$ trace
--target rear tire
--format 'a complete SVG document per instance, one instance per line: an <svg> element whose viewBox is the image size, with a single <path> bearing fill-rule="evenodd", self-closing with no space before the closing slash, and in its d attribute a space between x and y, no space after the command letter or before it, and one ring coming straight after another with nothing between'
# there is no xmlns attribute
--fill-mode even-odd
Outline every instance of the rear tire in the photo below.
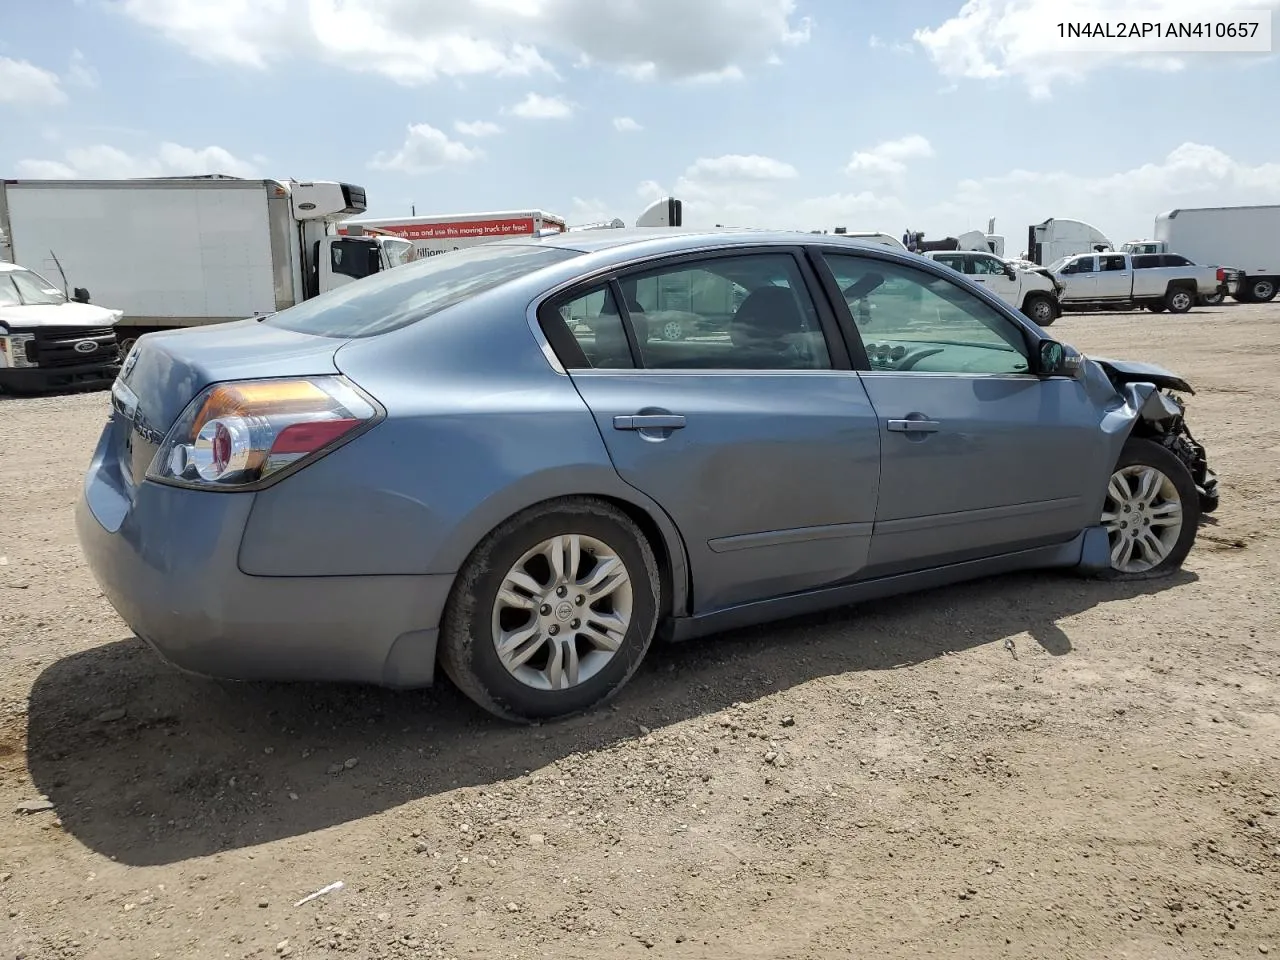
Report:
<svg viewBox="0 0 1280 960"><path fill-rule="evenodd" d="M1188 469L1175 455L1156 442L1132 436L1125 444L1109 479L1101 522L1108 532L1110 551L1110 569L1103 574L1105 578L1120 580L1144 580L1165 577L1180 569L1196 538L1201 512L1199 493Z"/></svg>
<svg viewBox="0 0 1280 960"><path fill-rule="evenodd" d="M1189 312L1194 305L1195 295L1184 288L1173 288L1166 293L1165 305L1171 313L1180 314Z"/></svg>
<svg viewBox="0 0 1280 960"><path fill-rule="evenodd" d="M1225 296L1222 292L1216 292L1208 295L1203 295L1199 297L1199 303L1203 306L1217 306L1222 304Z"/></svg>
<svg viewBox="0 0 1280 960"><path fill-rule="evenodd" d="M1267 277L1259 277L1249 279L1247 294L1249 302L1256 303L1266 303L1275 299L1280 289L1275 278Z"/></svg>
<svg viewBox="0 0 1280 960"><path fill-rule="evenodd" d="M531 507L504 522L475 548L459 574L444 613L439 655L444 672L472 701L503 720L528 723L567 717L598 706L616 694L638 668L653 639L661 597L660 577L654 553L640 528L621 511L601 499L563 498Z"/></svg>

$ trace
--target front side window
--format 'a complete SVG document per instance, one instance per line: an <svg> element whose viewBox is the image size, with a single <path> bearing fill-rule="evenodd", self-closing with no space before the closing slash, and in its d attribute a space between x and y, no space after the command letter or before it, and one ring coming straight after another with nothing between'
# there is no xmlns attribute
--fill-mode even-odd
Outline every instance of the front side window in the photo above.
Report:
<svg viewBox="0 0 1280 960"><path fill-rule="evenodd" d="M974 265L973 273L980 275L995 275L1004 273L1004 266L1003 262L993 257L981 256L976 256L972 258Z"/></svg>
<svg viewBox="0 0 1280 960"><path fill-rule="evenodd" d="M832 364L818 316L795 259L789 254L746 254L739 256L715 257L624 276L618 280L645 369L738 369L775 370L831 369Z"/></svg>
<svg viewBox="0 0 1280 960"><path fill-rule="evenodd" d="M825 258L856 318L860 311L868 318L857 323L873 370L901 372L971 374L1027 374L1029 367L1024 339L1018 327L977 296L942 277L904 266L848 255L825 254Z"/></svg>
<svg viewBox="0 0 1280 960"><path fill-rule="evenodd" d="M1096 272L1096 258L1091 256L1086 256L1078 259L1069 264L1064 272L1074 274L1080 274Z"/></svg>

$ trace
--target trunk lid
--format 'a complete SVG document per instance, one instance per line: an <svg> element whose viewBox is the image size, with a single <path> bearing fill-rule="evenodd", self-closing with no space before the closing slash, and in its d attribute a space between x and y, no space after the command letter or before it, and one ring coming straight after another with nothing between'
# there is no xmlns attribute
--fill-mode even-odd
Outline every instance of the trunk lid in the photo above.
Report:
<svg viewBox="0 0 1280 960"><path fill-rule="evenodd" d="M192 400L209 384L231 380L299 376L332 375L338 372L332 357L346 340L297 333L251 319L183 330L149 334L140 339L124 365L112 391L112 452L119 465L121 477L131 488L142 482L156 452L173 423Z"/></svg>

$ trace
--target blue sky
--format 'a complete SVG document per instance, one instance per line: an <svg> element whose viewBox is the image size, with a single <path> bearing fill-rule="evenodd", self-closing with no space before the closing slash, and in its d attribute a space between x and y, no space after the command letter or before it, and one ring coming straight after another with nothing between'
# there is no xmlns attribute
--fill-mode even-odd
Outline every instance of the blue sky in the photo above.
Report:
<svg viewBox="0 0 1280 960"><path fill-rule="evenodd" d="M1280 126L1275 122L1280 60L1267 55L1086 52L1054 46L1051 33L1062 12L1052 0L925 0L911 5L875 0L3 0L0 14L0 176L124 176L219 172L241 175L348 180L368 187L371 216L542 208L579 222L617 216L632 221L649 199L667 192L683 198L688 224L925 231L932 237L984 226L991 216L1017 254L1029 224L1056 216L1092 221L1116 242L1150 234L1155 215L1176 206L1280 201ZM1127 9L1189 8L1184 0L1108 0L1109 20Z"/></svg>

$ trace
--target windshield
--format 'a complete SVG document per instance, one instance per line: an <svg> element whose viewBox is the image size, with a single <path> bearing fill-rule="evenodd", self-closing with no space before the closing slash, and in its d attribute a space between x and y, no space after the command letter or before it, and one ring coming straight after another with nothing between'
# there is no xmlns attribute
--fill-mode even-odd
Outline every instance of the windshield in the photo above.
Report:
<svg viewBox="0 0 1280 960"><path fill-rule="evenodd" d="M338 338L357 338L377 335L411 324L478 294L580 254L576 251L529 245L484 244L419 260L341 287L271 316L263 322L301 333Z"/></svg>
<svg viewBox="0 0 1280 960"><path fill-rule="evenodd" d="M1050 264L1047 268L1051 273L1057 273L1072 257L1062 257Z"/></svg>
<svg viewBox="0 0 1280 960"><path fill-rule="evenodd" d="M56 305L66 302L66 297L62 291L37 273L24 268L0 273L0 304L11 306L16 305Z"/></svg>

